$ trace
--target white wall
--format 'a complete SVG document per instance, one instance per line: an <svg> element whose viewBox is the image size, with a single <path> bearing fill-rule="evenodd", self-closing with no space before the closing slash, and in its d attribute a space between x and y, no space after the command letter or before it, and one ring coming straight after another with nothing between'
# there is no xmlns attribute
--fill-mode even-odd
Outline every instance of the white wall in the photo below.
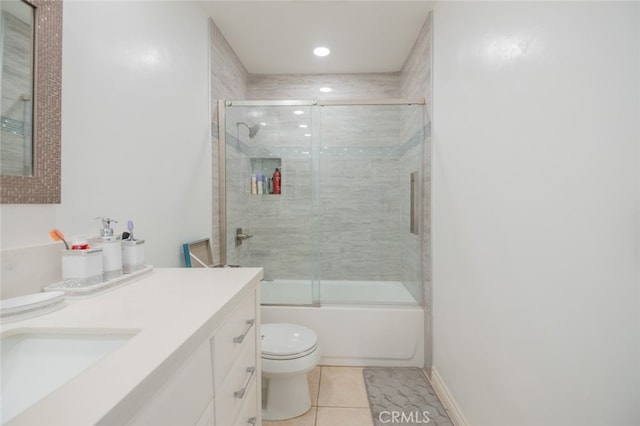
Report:
<svg viewBox="0 0 640 426"><path fill-rule="evenodd" d="M68 236L78 233L97 234L100 227L93 217L105 215L118 219L117 233L126 230L127 219L134 220L136 237L145 239L148 264L159 266L181 266L181 243L211 235L211 147L209 118L208 43L207 16L197 2L91 2L65 1L63 31L62 165L62 204L58 206L26 205L2 205L2 249L50 242L48 231L56 225Z"/></svg>
<svg viewBox="0 0 640 426"><path fill-rule="evenodd" d="M473 426L546 425L639 425L639 285L638 266L639 150L640 3L545 2L535 3L439 2L434 12L433 247L434 366Z"/></svg>

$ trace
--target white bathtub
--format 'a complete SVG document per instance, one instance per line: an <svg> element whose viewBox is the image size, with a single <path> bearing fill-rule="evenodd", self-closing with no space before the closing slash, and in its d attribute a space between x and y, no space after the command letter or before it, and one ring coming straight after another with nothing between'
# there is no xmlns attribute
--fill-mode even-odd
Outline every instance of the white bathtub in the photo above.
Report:
<svg viewBox="0 0 640 426"><path fill-rule="evenodd" d="M401 283L390 285L372 285L368 282L369 288L361 282L323 282L320 288L322 302L320 306L293 306L263 305L261 311L261 323L288 322L306 326L314 330L319 338L322 357L319 364L326 365L363 366L403 366L424 367L424 313ZM297 304L311 304L311 285L304 291L305 283L300 281L279 280L271 282L263 282L261 289L263 302ZM365 295L368 299L366 305L362 303ZM406 305L400 305L401 300L405 300ZM372 287L377 287L376 292Z"/></svg>
<svg viewBox="0 0 640 426"><path fill-rule="evenodd" d="M316 302L323 304L387 304L414 305L418 304L401 282L393 281L348 281L322 280L314 290L310 280L289 280L280 279L263 281L261 287L262 294L261 298L262 304L273 304L310 305Z"/></svg>

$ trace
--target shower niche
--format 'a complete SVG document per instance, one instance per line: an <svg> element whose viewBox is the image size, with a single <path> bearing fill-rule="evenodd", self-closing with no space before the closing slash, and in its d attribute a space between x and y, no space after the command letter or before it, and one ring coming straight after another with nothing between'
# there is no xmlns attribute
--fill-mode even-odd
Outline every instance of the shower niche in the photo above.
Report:
<svg viewBox="0 0 640 426"><path fill-rule="evenodd" d="M274 181L273 180L276 169L282 174L282 159L270 157L271 158L250 158L251 177L249 177L250 187L250 193L257 196L264 195L280 195L282 191L276 193ZM281 176L280 186L282 182L282 178Z"/></svg>

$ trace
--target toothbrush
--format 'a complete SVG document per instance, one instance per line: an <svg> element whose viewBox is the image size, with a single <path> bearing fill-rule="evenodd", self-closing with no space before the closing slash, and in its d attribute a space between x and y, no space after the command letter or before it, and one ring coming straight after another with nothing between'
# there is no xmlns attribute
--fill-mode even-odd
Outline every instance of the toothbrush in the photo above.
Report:
<svg viewBox="0 0 640 426"><path fill-rule="evenodd" d="M69 250L69 246L65 239L64 240L64 236L61 231L57 229L54 229L50 231L50 235L53 240L58 241L62 241L64 244L66 249Z"/></svg>
<svg viewBox="0 0 640 426"><path fill-rule="evenodd" d="M128 240L130 241L134 241L133 235L133 231L134 227L133 222L130 220L128 220L127 225L129 233L129 237Z"/></svg>

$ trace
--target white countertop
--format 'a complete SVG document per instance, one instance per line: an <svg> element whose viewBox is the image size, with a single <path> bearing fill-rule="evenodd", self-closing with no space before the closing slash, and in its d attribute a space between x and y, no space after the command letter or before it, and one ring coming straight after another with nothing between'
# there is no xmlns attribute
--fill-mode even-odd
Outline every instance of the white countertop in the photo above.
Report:
<svg viewBox="0 0 640 426"><path fill-rule="evenodd" d="M156 269L148 276L128 285L97 296L82 300L66 301L62 309L39 317L1 325L1 333L19 329L39 330L74 329L106 329L139 331L130 340L12 420L10 425L62 425L123 424L136 409L137 402L157 389L167 377L194 349L214 332L236 303L247 295L257 286L263 275L260 268L177 268L173 269Z"/></svg>

